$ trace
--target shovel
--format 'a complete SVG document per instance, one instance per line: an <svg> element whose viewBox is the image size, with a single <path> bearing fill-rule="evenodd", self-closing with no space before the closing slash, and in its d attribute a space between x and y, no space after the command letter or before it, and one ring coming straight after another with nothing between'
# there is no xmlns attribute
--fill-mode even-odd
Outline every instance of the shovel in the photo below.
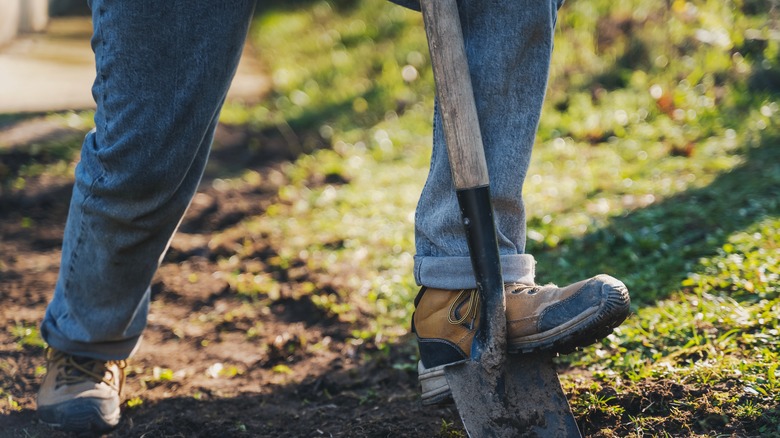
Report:
<svg viewBox="0 0 780 438"><path fill-rule="evenodd" d="M488 173L473 94L456 0L420 0L431 57L452 173L480 298L480 324L472 344L470 359L445 367L445 375L464 426L470 437L581 437L577 425L561 387L550 353L506 355L506 324L504 291L492 205L490 197Z"/></svg>

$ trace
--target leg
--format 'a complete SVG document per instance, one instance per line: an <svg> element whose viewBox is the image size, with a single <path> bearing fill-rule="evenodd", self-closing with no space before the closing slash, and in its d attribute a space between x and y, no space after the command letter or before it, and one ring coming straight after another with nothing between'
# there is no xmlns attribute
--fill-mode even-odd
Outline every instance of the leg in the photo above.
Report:
<svg viewBox="0 0 780 438"><path fill-rule="evenodd" d="M533 280L534 260L525 253L525 213L521 193L529 162L546 88L557 10L555 1L502 2L497 0L485 1L462 0L459 5L467 53L491 182L491 187L504 276L506 282L527 282ZM419 202L416 218L416 239L415 276L418 284L445 289L471 288L475 286L458 206L453 188L440 116L437 109L434 120L434 143L430 173Z"/></svg>
<svg viewBox="0 0 780 438"><path fill-rule="evenodd" d="M105 360L126 358L133 350L144 327L149 298L148 286L162 255L200 180L221 106L241 52L253 4L250 0L216 2L96 0L92 1L97 77L92 91L98 106L95 118L96 128L85 138L64 238L61 269L53 301L49 305L41 330L46 341L55 349Z"/></svg>
<svg viewBox="0 0 780 438"><path fill-rule="evenodd" d="M94 31L92 42L98 73L92 90L97 104L96 127L84 141L64 237L60 275L42 325L42 335L50 346L49 369L39 392L38 411L43 421L71 431L104 430L119 422L119 396L122 381L121 360L128 357L136 347L145 326L149 303L149 284L201 178L222 103L237 66L255 0L187 0L154 1L91 0ZM57 381L62 375L70 378L65 384Z"/></svg>
<svg viewBox="0 0 780 438"><path fill-rule="evenodd" d="M606 336L628 316L629 300L625 286L614 278L602 275L564 287L534 285L534 257L525 254L525 213L522 198L522 186L528 166L546 87L558 4L556 0L515 2L460 0L459 8L480 124L487 159L505 288L508 347L510 352L530 352L541 350L568 352ZM479 301L460 214L450 174L440 116L436 114L434 122L434 148L430 174L418 205L416 222L417 254L415 261L415 276L422 288L415 302L416 308L412 328L417 335L420 352L419 377L422 387L424 404L436 403L449 397L450 389L443 371L444 366L470 358L472 341L479 323Z"/></svg>

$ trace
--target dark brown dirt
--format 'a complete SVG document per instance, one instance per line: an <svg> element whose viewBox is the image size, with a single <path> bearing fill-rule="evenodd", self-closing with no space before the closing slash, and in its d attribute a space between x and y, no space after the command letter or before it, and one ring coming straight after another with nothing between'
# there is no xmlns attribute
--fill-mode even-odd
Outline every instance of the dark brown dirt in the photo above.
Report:
<svg viewBox="0 0 780 438"><path fill-rule="evenodd" d="M142 346L129 363L123 421L111 437L321 437L449 436L461 429L454 407L424 408L420 404L416 380L414 344L405 339L384 348L349 343L350 333L368 321L344 322L316 307L306 296L287 296L259 301L237 295L219 275L218 260L242 242L222 239L218 247L208 247L212 236L243 219L263 212L276 195L278 186L272 178L265 185L217 191L207 178L154 281L152 310ZM61 243L71 184L69 177L32 177L23 191L0 192L0 324L0 394L0 437L64 437L36 422L35 396L44 360L43 347L22 343L14 327L35 327L40 322L57 278ZM12 171L31 158L17 152L0 156ZM239 162L266 173L279 164L263 162ZM267 248L257 248L258 264L274 254ZM244 138L221 128L222 138ZM327 279L318 278L317 286L328 288Z"/></svg>

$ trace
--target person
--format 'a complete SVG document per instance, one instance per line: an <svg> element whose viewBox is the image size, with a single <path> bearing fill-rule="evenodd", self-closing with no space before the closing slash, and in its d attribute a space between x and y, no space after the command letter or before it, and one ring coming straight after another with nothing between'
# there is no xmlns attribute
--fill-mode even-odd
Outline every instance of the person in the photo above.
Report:
<svg viewBox="0 0 780 438"><path fill-rule="evenodd" d="M40 329L47 346L47 372L39 388L37 412L41 421L61 430L105 432L119 424L125 361L138 347L150 304L150 281L200 182L223 102L236 69L254 8L254 0L192 0L185 2L141 0L91 0L96 74L92 92L96 102L95 127L84 139L64 235L59 277ZM525 214L521 191L528 167L546 87L559 0L461 0L459 7L488 164L507 300L508 345L511 351L519 353L544 349L563 352L598 341L626 318L630 309L627 289L621 282L604 274L562 288L534 284L534 257L525 253ZM449 397L449 388L436 371L446 364L467 358L478 321L473 275L449 168L440 117L435 110L431 170L417 206L415 225L416 249L414 276L421 287L412 324L420 345L419 377L425 404L441 402Z"/></svg>

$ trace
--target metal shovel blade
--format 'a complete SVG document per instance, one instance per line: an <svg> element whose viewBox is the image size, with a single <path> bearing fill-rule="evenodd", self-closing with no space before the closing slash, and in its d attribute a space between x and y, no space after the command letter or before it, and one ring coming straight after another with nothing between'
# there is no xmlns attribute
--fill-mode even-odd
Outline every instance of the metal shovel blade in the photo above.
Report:
<svg viewBox="0 0 780 438"><path fill-rule="evenodd" d="M507 333L504 289L489 187L461 190L457 192L480 299L480 322L473 340L470 359L444 368L446 379L466 430L471 437L532 437L571 438L581 437L558 378L551 353L508 355L506 345Z"/></svg>
<svg viewBox="0 0 780 438"><path fill-rule="evenodd" d="M508 437L573 438L582 437L561 387L550 353L537 353L523 355L507 355L503 367L488 369L481 363L471 360L445 367L445 374L464 426L470 437Z"/></svg>

